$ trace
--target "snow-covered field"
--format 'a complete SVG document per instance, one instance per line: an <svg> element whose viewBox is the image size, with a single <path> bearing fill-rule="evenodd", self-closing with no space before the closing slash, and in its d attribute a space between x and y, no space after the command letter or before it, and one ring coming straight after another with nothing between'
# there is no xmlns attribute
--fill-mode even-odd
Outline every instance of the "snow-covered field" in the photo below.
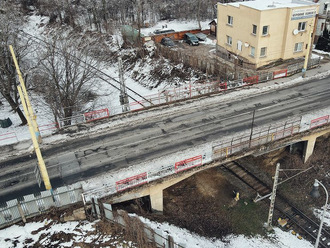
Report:
<svg viewBox="0 0 330 248"><path fill-rule="evenodd" d="M14 247L18 248L33 247L93 247L93 243L101 246L99 247L137 247L130 242L118 241L118 237L99 232L95 225L98 222L76 221L61 223L49 220L45 220L41 222L33 222L25 224L24 226L14 225L0 231L0 248L10 248ZM143 222L152 228L162 230L164 236L171 235L177 244L183 244L188 248L298 248L312 248L313 246L309 241L297 239L299 234L294 235L288 231L284 231L276 227L274 228L274 232L270 233L267 237L246 237L241 235L237 236L233 235L227 236L223 241L215 239L205 238L185 230L166 223L158 223L139 217ZM58 237L65 237L66 234L66 239L61 239ZM38 242L39 246L32 246Z"/></svg>
<svg viewBox="0 0 330 248"><path fill-rule="evenodd" d="M193 234L186 230L167 224L162 224L143 219L143 221L152 227L160 229L172 235L176 243L184 243L188 248L201 247L214 247L243 248L252 247L258 248L265 247L269 248L286 247L298 247L302 248L313 247L311 243L305 240L300 240L294 235L288 232L275 228L274 233L269 235L267 238L259 237L250 238L242 236L228 236L225 242L218 240L209 239ZM6 229L0 231L0 248L13 247L24 247L27 245L26 240L31 239L35 241L39 239L42 232L33 232L45 226L46 222L28 223L24 227L15 225ZM279 83L275 84L271 82L227 94L221 100L225 100L249 94L257 94L269 90L301 82L313 78L320 78L330 75L329 70L323 70L323 73L314 73L304 79L300 77L292 80L281 79ZM29 134L26 126L20 127L20 122L16 114L12 113L8 104L4 101L4 105L0 107L0 119L11 118L13 125L6 129L0 129L0 146L6 144L1 135L8 133L15 133L17 140L29 143ZM52 233L63 231L75 232L77 239L88 243L88 237L85 237L88 230L92 230L95 227L90 223L80 224L76 222L52 225L47 232ZM39 125L46 124L53 122L53 118L48 109L38 96L31 95L32 104L36 112ZM185 23L175 22L163 22L154 27L142 30L147 34L155 29L160 29L166 24L168 29L173 29L177 31L198 28L197 22L189 22ZM127 85L143 95L155 93L157 91L147 89L139 85L132 79L126 78ZM60 135L50 136L49 133L44 135L43 139L45 145L71 138L65 135ZM99 132L100 129L109 128L123 124L124 120L117 120L111 123L102 124L91 128L88 132ZM112 99L118 100L118 94L110 90L104 93L104 98L100 99L100 106L106 102L113 105ZM40 30L36 31L37 27L38 17L31 17L32 21L26 31L33 33L40 33ZM102 185L105 183L100 177L89 182L85 182L86 186L94 187ZM114 67L109 69L105 72L114 77L118 77L118 69ZM147 112L135 117L137 123L148 117L151 113ZM72 247L72 242L66 242L57 247ZM45 236L43 244L50 244L50 242ZM165 111L175 111L175 108L164 110ZM203 27L204 29L209 22L204 22ZM211 99L203 101L215 101L216 99ZM109 181L109 177L103 180ZM102 85L103 89L107 85ZM196 107L201 103L196 103ZM7 240L11 236L11 241ZM193 107L190 104L189 108ZM20 152L25 152L25 149Z"/></svg>

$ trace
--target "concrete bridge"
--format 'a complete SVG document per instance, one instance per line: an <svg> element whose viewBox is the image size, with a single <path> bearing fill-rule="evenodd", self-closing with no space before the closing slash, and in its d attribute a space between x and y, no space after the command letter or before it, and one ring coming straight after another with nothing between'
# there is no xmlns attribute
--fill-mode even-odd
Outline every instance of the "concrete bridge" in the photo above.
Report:
<svg viewBox="0 0 330 248"><path fill-rule="evenodd" d="M162 213L163 209L163 190L164 190L180 182L201 171L227 163L249 155L254 155L256 156L285 147L290 146L302 142L304 143L303 159L305 163L313 153L317 138L330 133L330 125L327 125L320 128L309 130L301 133L297 133L279 140L238 152L234 154L216 159L211 163L180 172L143 185L121 193L115 194L105 199L108 203L115 204L147 196L150 196L151 207L153 211ZM216 149L213 153L217 153Z"/></svg>

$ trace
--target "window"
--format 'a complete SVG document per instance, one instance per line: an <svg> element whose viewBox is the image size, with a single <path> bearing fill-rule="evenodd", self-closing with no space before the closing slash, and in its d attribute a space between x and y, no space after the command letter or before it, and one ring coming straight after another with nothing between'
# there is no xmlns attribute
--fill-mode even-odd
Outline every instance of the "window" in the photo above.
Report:
<svg viewBox="0 0 330 248"><path fill-rule="evenodd" d="M253 25L252 34L256 35L257 33L257 25L254 25L253 23L252 27Z"/></svg>
<svg viewBox="0 0 330 248"><path fill-rule="evenodd" d="M306 27L306 22L299 22L298 27L298 31L305 31Z"/></svg>
<svg viewBox="0 0 330 248"><path fill-rule="evenodd" d="M301 43L295 43L295 45L294 52L298 52L302 51L303 46L303 42L299 42Z"/></svg>
<svg viewBox="0 0 330 248"><path fill-rule="evenodd" d="M232 37L228 36L227 37L227 43L228 45L232 45Z"/></svg>
<svg viewBox="0 0 330 248"><path fill-rule="evenodd" d="M228 16L228 20L227 24L232 26L233 24L233 17L232 16Z"/></svg>
<svg viewBox="0 0 330 248"><path fill-rule="evenodd" d="M242 51L242 45L243 45L242 41L238 40L237 43L237 50Z"/></svg>
<svg viewBox="0 0 330 248"><path fill-rule="evenodd" d="M254 57L255 55L255 47L251 46L250 55L250 56Z"/></svg>
<svg viewBox="0 0 330 248"><path fill-rule="evenodd" d="M262 47L260 51L260 57L265 57L266 55L267 48L266 47Z"/></svg>
<svg viewBox="0 0 330 248"><path fill-rule="evenodd" d="M264 36L268 35L268 32L269 26L263 26L262 33L263 37Z"/></svg>
<svg viewBox="0 0 330 248"><path fill-rule="evenodd" d="M327 13L328 3L324 3L323 15L324 14L326 14Z"/></svg>

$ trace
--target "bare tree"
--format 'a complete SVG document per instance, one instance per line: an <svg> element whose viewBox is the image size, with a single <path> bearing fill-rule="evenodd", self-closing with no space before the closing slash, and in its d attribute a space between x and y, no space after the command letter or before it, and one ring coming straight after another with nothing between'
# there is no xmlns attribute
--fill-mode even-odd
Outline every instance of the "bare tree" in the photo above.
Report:
<svg viewBox="0 0 330 248"><path fill-rule="evenodd" d="M0 20L0 93L6 100L10 105L13 111L14 111L18 114L20 118L22 123L21 125L25 125L27 121L24 115L19 106L19 99L17 89L17 76L15 68L9 49L9 45L13 45L15 49L16 56L19 62L22 62L22 58L24 57L27 44L23 41L19 39L18 35L19 28L23 22L21 14L17 10L16 5L11 1L6 1L1 5Z"/></svg>
<svg viewBox="0 0 330 248"><path fill-rule="evenodd" d="M83 40L78 38L62 37L54 37L52 43L46 44L46 50L39 56L42 58L38 67L38 73L34 75L34 81L37 87L43 94L46 101L52 110L56 122L60 119L65 119L65 125L71 124L71 117L76 113L84 110L85 104L90 101L94 100L95 96L93 92L93 88L98 80L97 76L97 72L94 68L100 68L99 62L92 58L88 44Z"/></svg>

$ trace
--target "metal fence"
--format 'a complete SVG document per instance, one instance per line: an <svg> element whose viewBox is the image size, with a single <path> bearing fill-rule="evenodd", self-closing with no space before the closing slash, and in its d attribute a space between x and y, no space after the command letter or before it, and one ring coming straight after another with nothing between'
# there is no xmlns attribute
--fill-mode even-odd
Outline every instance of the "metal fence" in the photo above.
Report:
<svg viewBox="0 0 330 248"><path fill-rule="evenodd" d="M218 80L207 80L194 82L184 86L176 87L160 91L155 94L144 96L144 99L135 102L131 102L129 105L130 111L137 111L148 107L191 98L211 93L215 93L259 83L268 81L282 77L286 77L302 71L303 65L303 61L289 66L285 69L264 73L253 76L235 80L220 81ZM85 115L89 113L82 113L72 117L69 119L60 119L60 128L74 124L85 123L86 121ZM123 113L120 106L115 106L110 109L106 108L109 117L118 114ZM320 58L316 58L314 59L310 59L308 63L308 69L316 67L320 64Z"/></svg>
<svg viewBox="0 0 330 248"><path fill-rule="evenodd" d="M33 194L27 195L22 197L18 199L14 199L0 204L0 228L8 226L25 219L25 218L34 216L45 212L52 207L60 207L69 205L77 202L82 201L82 190L79 183L70 187L60 187L53 191L52 195L50 191L41 191L39 195Z"/></svg>
<svg viewBox="0 0 330 248"><path fill-rule="evenodd" d="M253 132L252 137L249 135L244 135L240 137L234 137L229 141L225 141L222 143L218 144L213 147L213 152L214 158L228 157L228 156L241 151L254 147L278 140L292 135L300 132L300 127L301 119L293 120L288 121L283 124L272 126L271 125L267 128L265 128L256 132Z"/></svg>
<svg viewBox="0 0 330 248"><path fill-rule="evenodd" d="M110 204L99 202L93 199L92 204L92 209L95 217L102 218L106 219L112 222L121 226L126 229L131 228L130 225L131 222L134 221L134 217L132 217L126 214L124 217L123 211L119 211L113 212ZM153 244L158 247L163 248L184 248L187 247L183 244L179 244L174 242L172 237L168 235L165 238L162 231L158 229L154 230L147 226L143 224L143 230L131 230L135 233L139 232L139 231L144 233L146 238L149 243ZM138 236L140 235L135 235Z"/></svg>

